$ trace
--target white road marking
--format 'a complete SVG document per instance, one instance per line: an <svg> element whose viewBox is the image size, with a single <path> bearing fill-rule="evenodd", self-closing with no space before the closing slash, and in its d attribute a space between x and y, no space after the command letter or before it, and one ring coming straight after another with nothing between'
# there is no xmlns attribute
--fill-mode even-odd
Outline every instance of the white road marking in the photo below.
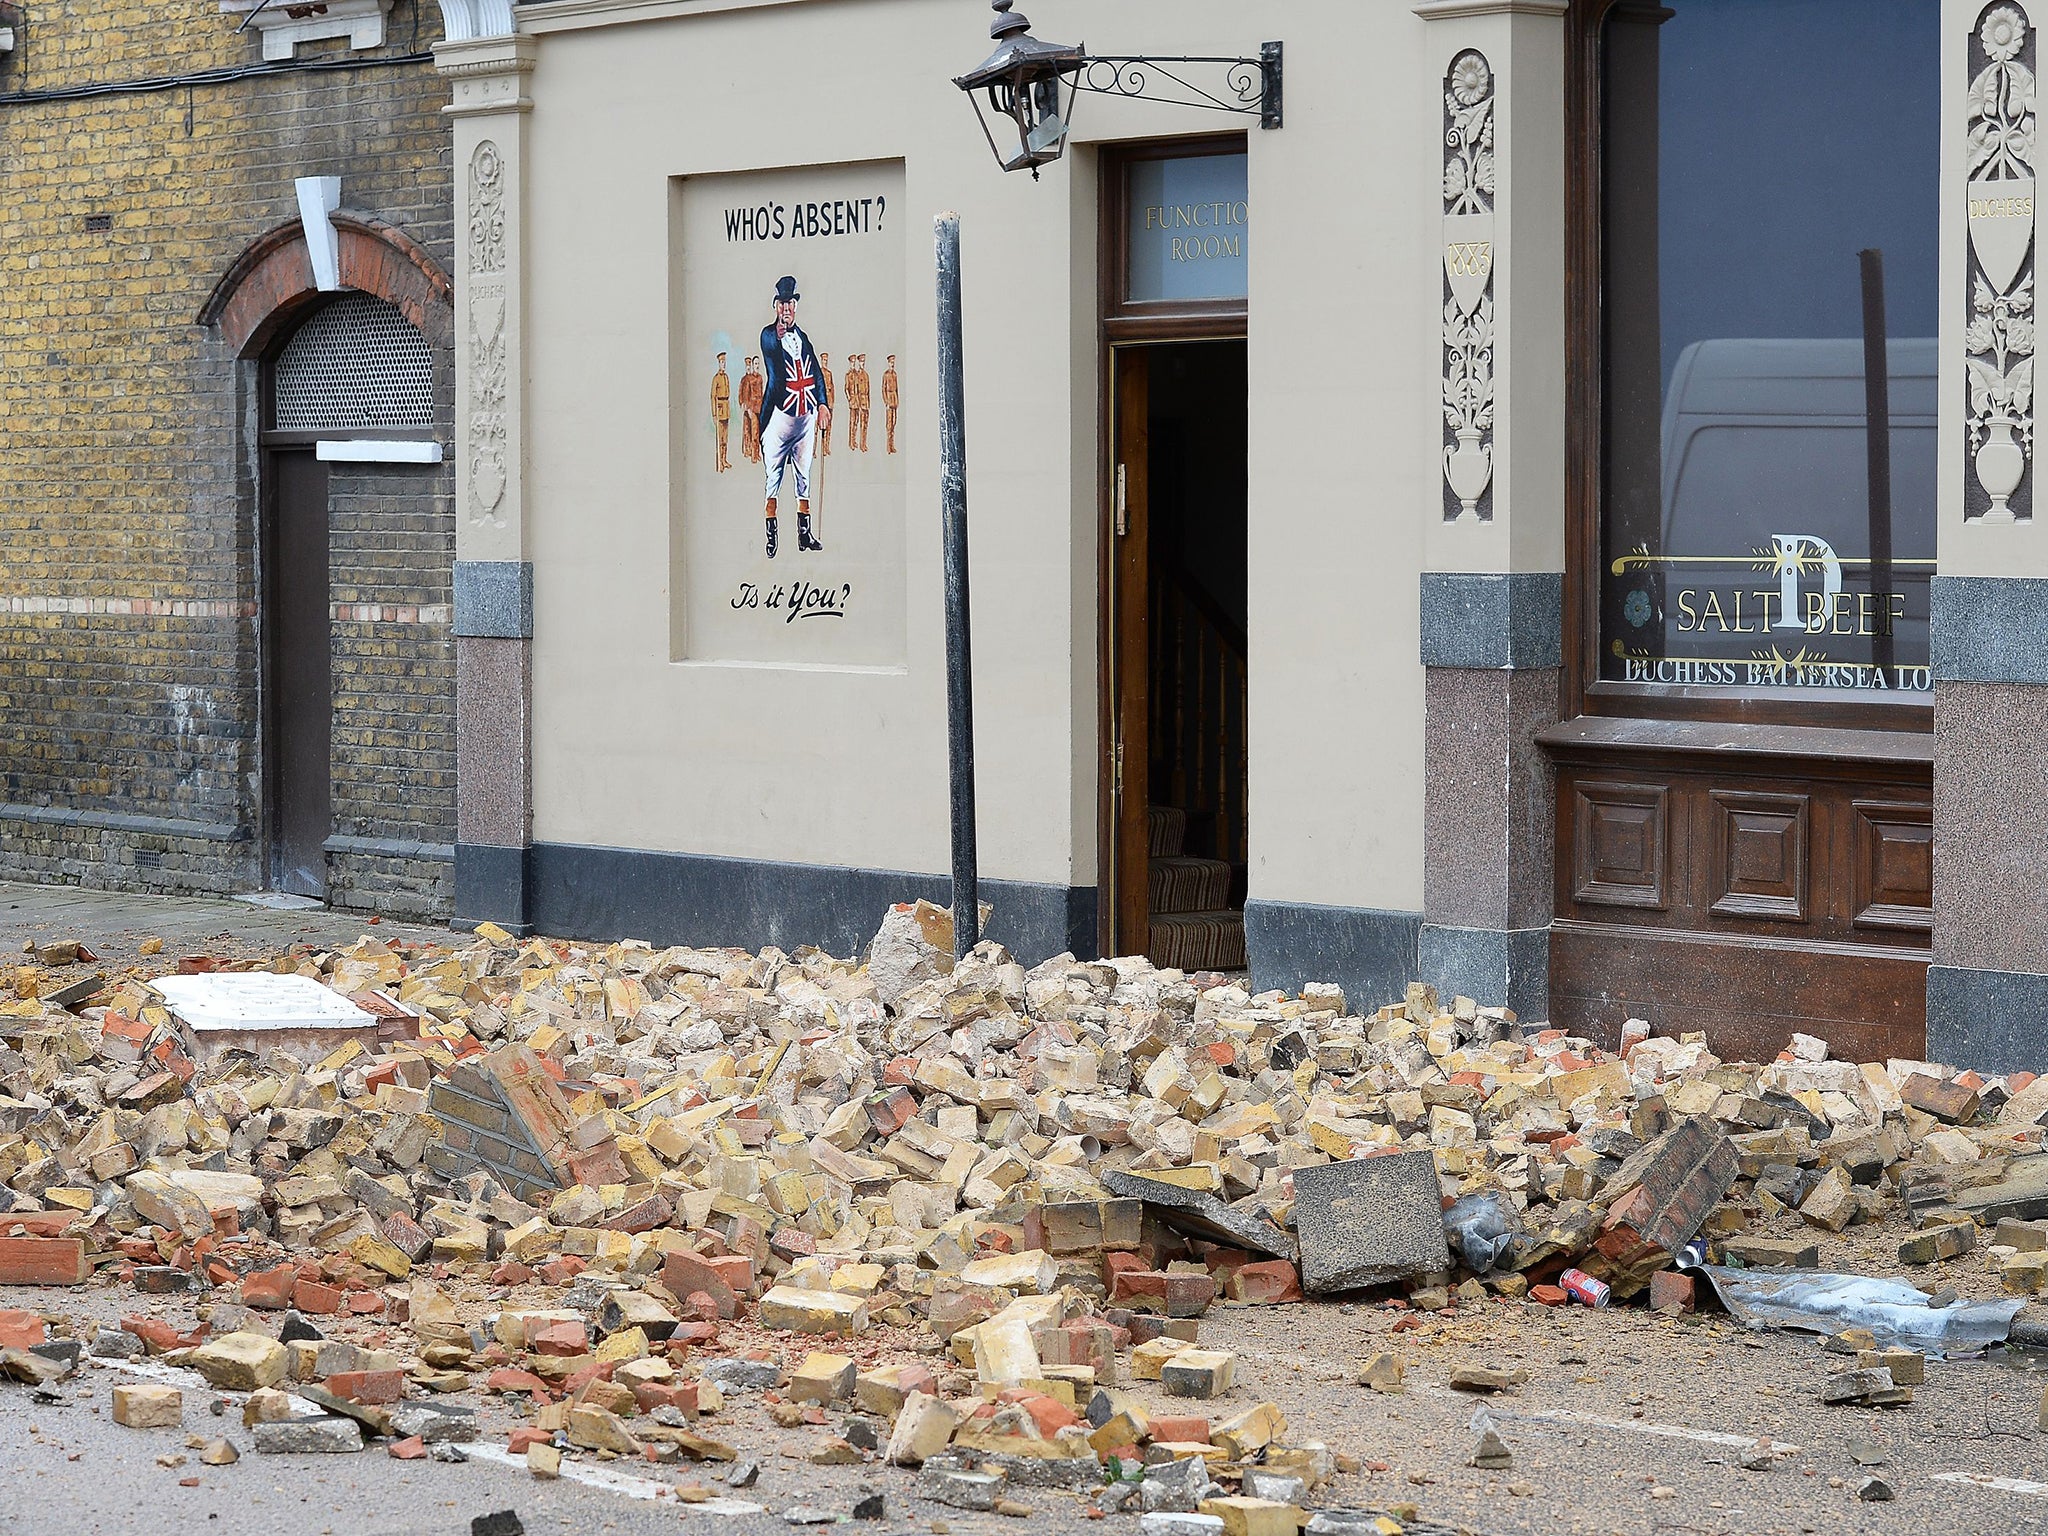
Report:
<svg viewBox="0 0 2048 1536"><path fill-rule="evenodd" d="M1965 1484L2032 1497L2048 1497L2048 1483L1988 1475L1956 1472L1933 1473L1931 1480Z"/></svg>
<svg viewBox="0 0 2048 1536"><path fill-rule="evenodd" d="M1496 1399L1485 1403L1488 1412L1497 1420L1566 1423L1745 1449L1756 1446L1763 1437L1702 1430L1644 1420L1619 1421L1572 1410L1520 1411L1501 1407ZM1772 1440L1769 1447L1774 1456L1799 1455L1800 1446Z"/></svg>
<svg viewBox="0 0 2048 1536"><path fill-rule="evenodd" d="M672 1485L635 1477L606 1468L564 1459L560 1466L560 1477L641 1500L667 1500L683 1512L719 1515L764 1513L764 1506L743 1500L719 1498L700 1503L685 1503L677 1499ZM494 1444L470 1443L460 1447L470 1459L490 1462L524 1471L527 1466L526 1458Z"/></svg>

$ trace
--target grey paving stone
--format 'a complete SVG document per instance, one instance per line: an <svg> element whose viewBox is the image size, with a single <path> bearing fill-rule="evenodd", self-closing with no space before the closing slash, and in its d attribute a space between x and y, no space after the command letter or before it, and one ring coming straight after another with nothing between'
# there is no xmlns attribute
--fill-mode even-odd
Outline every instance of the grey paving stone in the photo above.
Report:
<svg viewBox="0 0 2048 1536"><path fill-rule="evenodd" d="M1301 1168L1294 1172L1294 1213L1301 1254L1300 1267L1304 1290L1314 1295L1392 1282L1450 1269L1450 1256L1442 1218L1440 1186L1432 1152L1416 1151Z"/></svg>

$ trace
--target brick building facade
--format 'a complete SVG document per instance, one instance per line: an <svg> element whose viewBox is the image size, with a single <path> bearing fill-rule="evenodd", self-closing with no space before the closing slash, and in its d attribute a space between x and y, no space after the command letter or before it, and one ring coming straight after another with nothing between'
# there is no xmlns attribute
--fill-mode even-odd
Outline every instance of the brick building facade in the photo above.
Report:
<svg viewBox="0 0 2048 1536"><path fill-rule="evenodd" d="M386 462L372 449L326 465L330 820L315 881L335 904L422 916L449 912L454 828L453 465L437 461L452 427L450 142L439 112L448 94L427 53L440 34L440 14L411 0L342 0L313 16L229 14L214 0L155 5L58 2L13 12L11 52L0 53L0 876L163 891L241 892L276 885L279 695L268 610L275 468L282 448L313 461L316 440L361 438L383 418L336 396L328 432L272 433L271 369L299 327L336 300L366 301L319 285L320 246L338 243L340 285L392 303L424 340L430 392L396 436L418 462ZM301 211L299 180L339 176L339 206L322 230Z"/></svg>

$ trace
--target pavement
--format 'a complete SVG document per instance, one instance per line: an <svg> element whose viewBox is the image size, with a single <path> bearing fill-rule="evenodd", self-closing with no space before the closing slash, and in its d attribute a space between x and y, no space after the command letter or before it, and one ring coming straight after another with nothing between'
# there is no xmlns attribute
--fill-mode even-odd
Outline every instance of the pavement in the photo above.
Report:
<svg viewBox="0 0 2048 1536"><path fill-rule="evenodd" d="M452 930L391 922L375 916L317 907L271 908L233 899L172 897L0 882L0 963L29 944L75 939L88 944L103 966L122 968L141 963L140 946L150 938L161 939L165 957L205 954L224 959L263 955L301 943L324 949L346 945L366 933L403 941L457 942L463 937Z"/></svg>
<svg viewBox="0 0 2048 1536"><path fill-rule="evenodd" d="M1928 1363L1928 1382L1903 1409L1822 1406L1821 1381L1841 1360L1802 1335L1747 1332L1722 1313L1666 1318L1639 1309L1554 1309L1496 1300L1435 1316L1370 1302L1215 1307L1201 1325L1202 1343L1239 1352L1240 1384L1222 1402L1173 1405L1221 1418L1266 1398L1281 1406L1292 1441L1319 1440L1363 1465L1316 1494L1314 1505L1401 1509L1411 1533L1465 1530L1481 1536L1846 1536L2048 1530L2048 1438L2035 1427L2047 1371L2026 1355ZM462 1536L477 1515L515 1509L526 1532L647 1532L697 1526L736 1536L788 1532L791 1506L843 1513L863 1482L886 1494L887 1518L858 1528L882 1536L1100 1536L1138 1531L1134 1514L1095 1519L1073 1494L1029 1491L1030 1519L961 1512L919 1499L912 1472L879 1466L812 1466L806 1453L838 1426L777 1429L757 1394L737 1394L702 1427L762 1464L757 1486L728 1493L715 1467L573 1460L564 1470L587 1481L542 1482L498 1460L516 1411L496 1402L484 1412L482 1449L466 1464L394 1461L378 1446L354 1456L257 1456L236 1412L192 1374L149 1362L142 1369L187 1387L183 1429L129 1430L111 1422L110 1389L137 1368L94 1362L44 1395L0 1384L0 1536L196 1531L223 1536ZM145 937L163 938L165 954L255 955L289 944L343 945L362 933L452 936L340 914L0 884L0 947L68 937L88 943L110 967L133 963ZM66 1318L74 1332L142 1311L185 1327L216 1310L199 1297L153 1297L99 1283L71 1290L6 1287L0 1305ZM1522 1368L1529 1380L1485 1401L1514 1457L1502 1472L1467 1467L1476 1399L1448 1387L1451 1371L1466 1364ZM1825 1268L1870 1274L1895 1273L1899 1229L1864 1225L1820 1238ZM1352 1383L1359 1362L1384 1349L1407 1359L1407 1390L1378 1395ZM187 1437L226 1435L243 1453L234 1466L203 1467ZM1998 1281L1971 1258L1946 1267L1940 1282L1994 1295ZM679 1504L672 1489L687 1481L760 1510ZM1769 1471L1743 1471L1741 1454L1762 1436L1779 1448ZM1861 1502L1855 1488L1873 1474L1893 1485L1892 1502ZM1152 1383L1138 1398L1164 1409Z"/></svg>

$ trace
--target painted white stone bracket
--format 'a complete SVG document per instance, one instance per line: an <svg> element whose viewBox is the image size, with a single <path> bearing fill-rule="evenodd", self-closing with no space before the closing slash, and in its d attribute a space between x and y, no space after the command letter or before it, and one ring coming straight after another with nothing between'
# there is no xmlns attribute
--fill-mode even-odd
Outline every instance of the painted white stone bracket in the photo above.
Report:
<svg viewBox="0 0 2048 1536"><path fill-rule="evenodd" d="M295 187L302 225L317 290L323 292L337 291L341 287L338 260L338 234L331 217L340 205L341 178L335 176L295 178Z"/></svg>
<svg viewBox="0 0 2048 1536"><path fill-rule="evenodd" d="M1967 313L1963 315L1968 445L1964 502L1966 519L1994 525L2032 520L2035 411L2035 200L2037 31L2022 0L1994 0L1977 13L1968 43L1967 194Z"/></svg>
<svg viewBox="0 0 2048 1536"><path fill-rule="evenodd" d="M300 43L346 38L354 51L383 47L391 0L324 0L315 4L293 3L287 0L220 0L220 12L230 15L254 15L251 24L262 38L262 57L270 62L292 59Z"/></svg>

